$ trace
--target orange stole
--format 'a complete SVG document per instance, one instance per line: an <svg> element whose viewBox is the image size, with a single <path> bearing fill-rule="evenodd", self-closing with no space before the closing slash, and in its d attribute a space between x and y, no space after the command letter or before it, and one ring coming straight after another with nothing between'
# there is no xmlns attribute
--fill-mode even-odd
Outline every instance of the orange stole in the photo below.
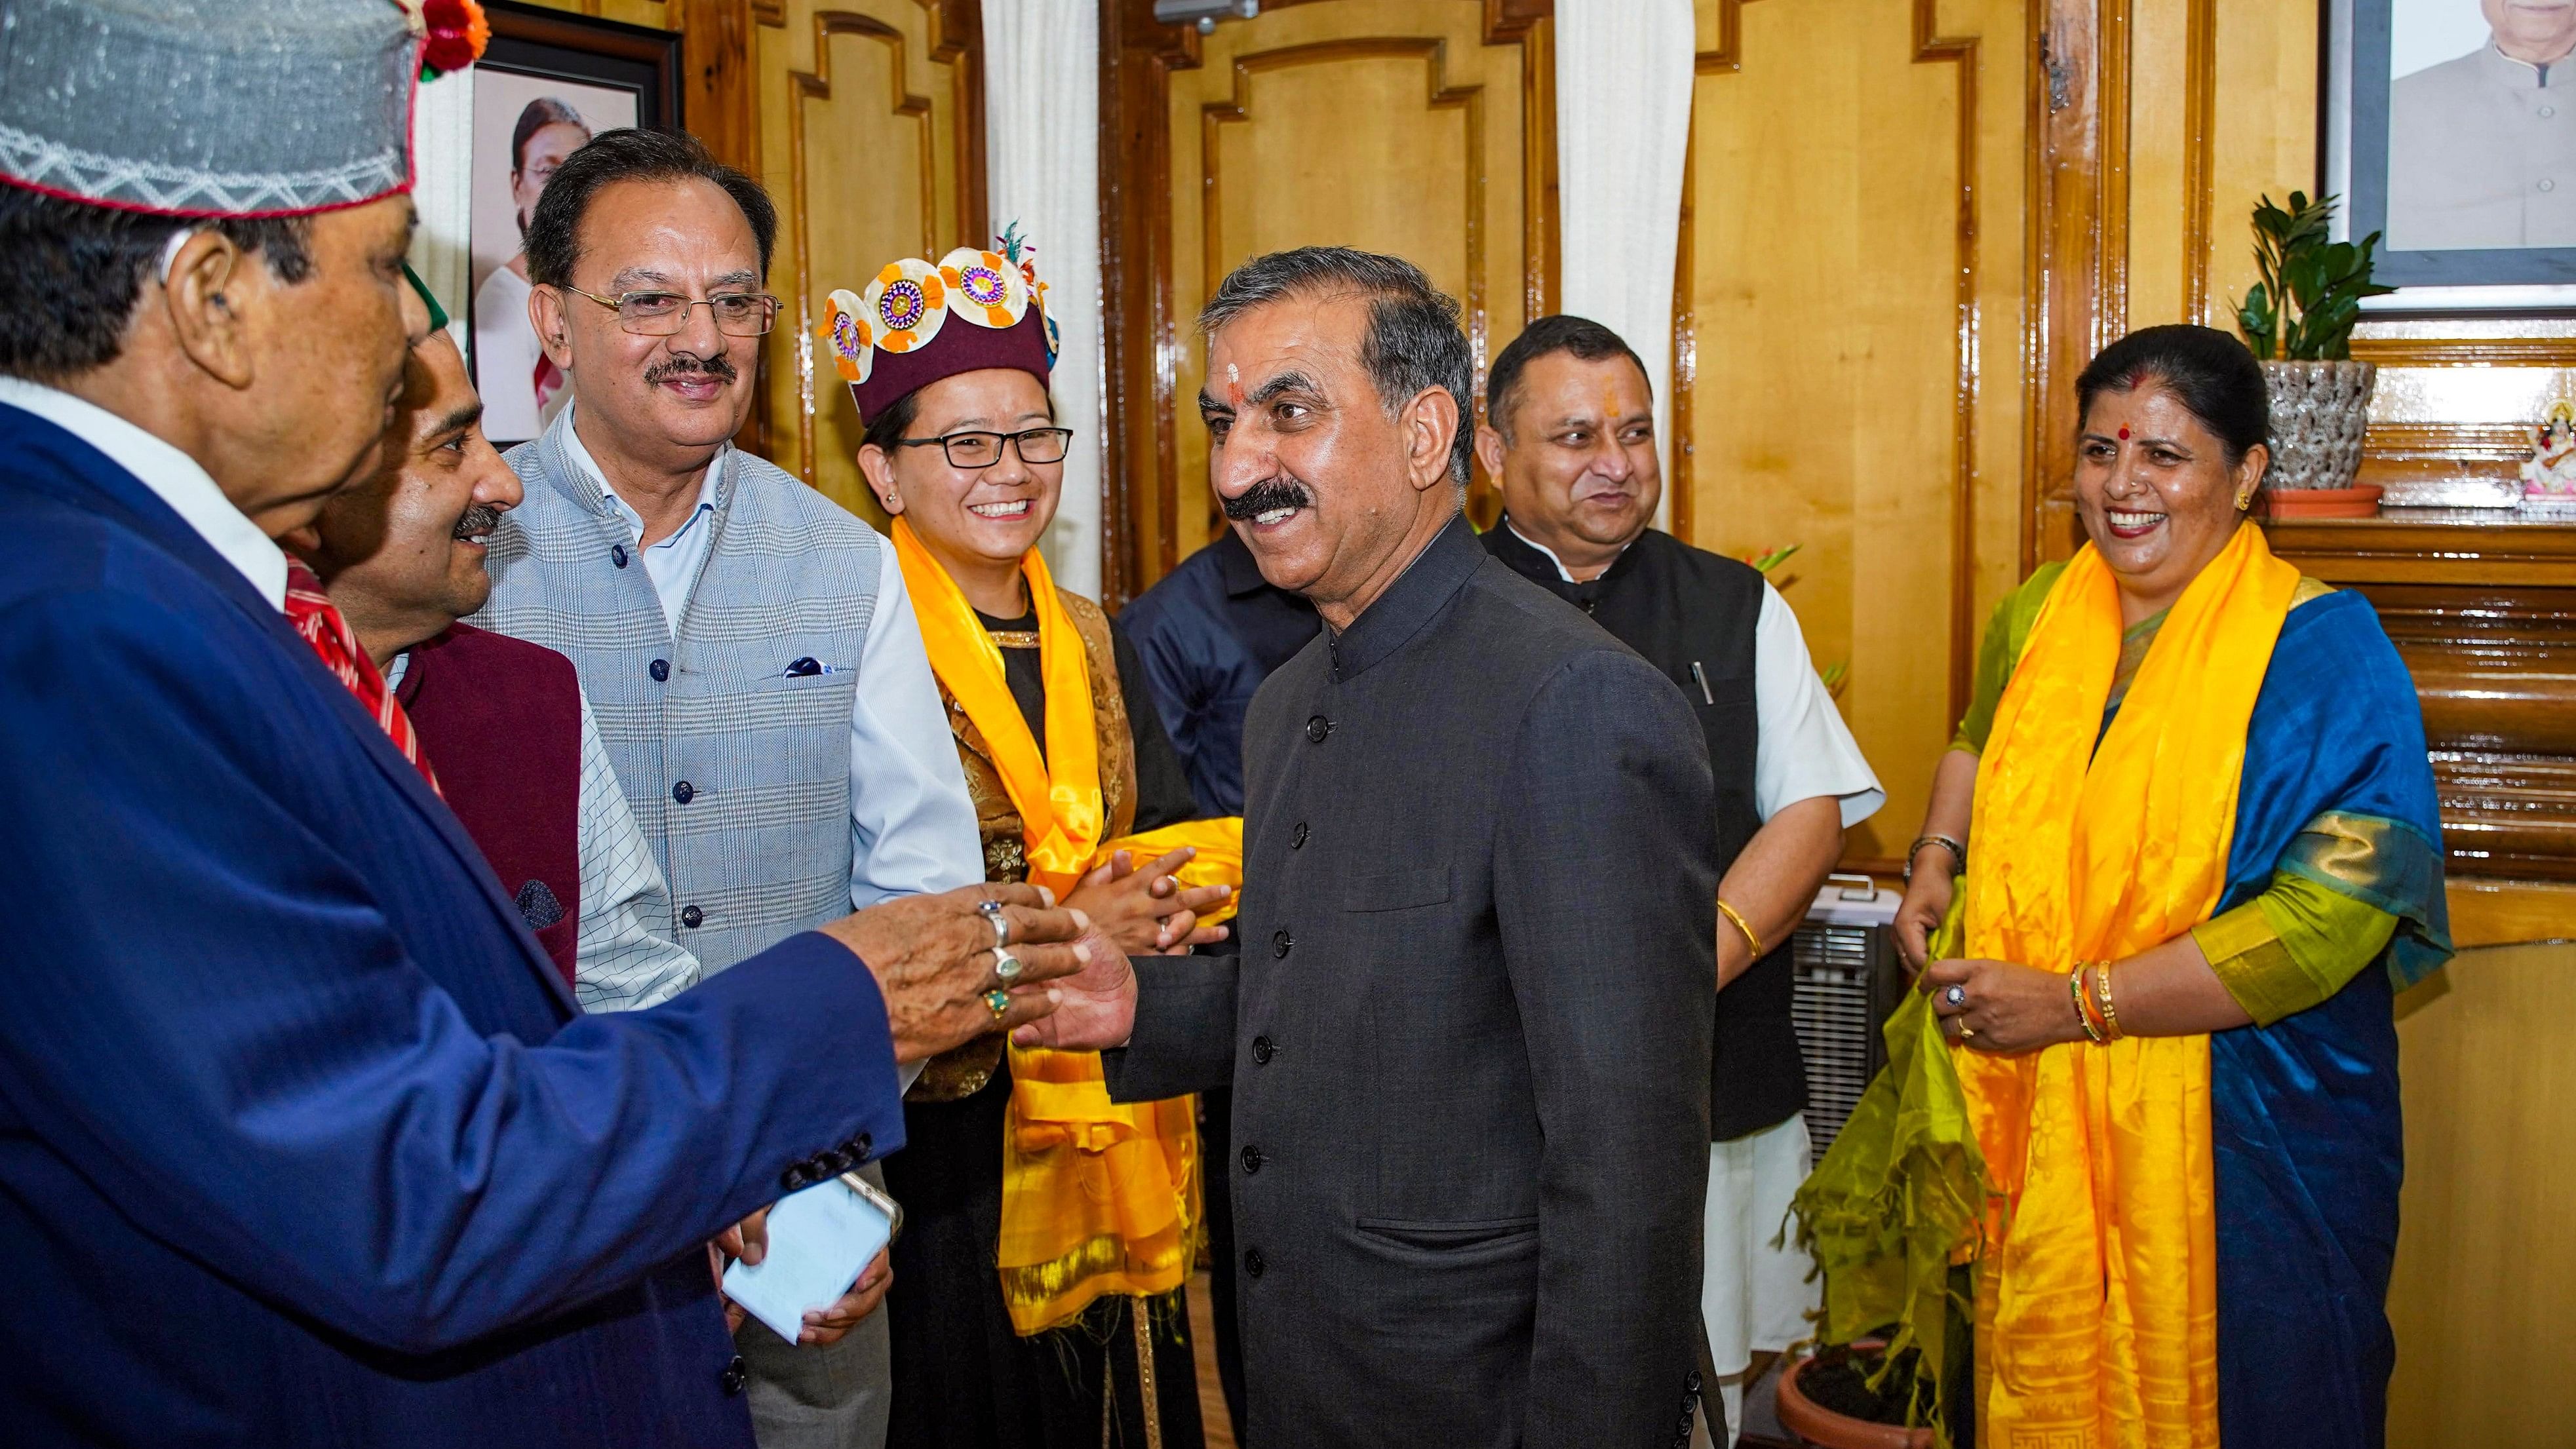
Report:
<svg viewBox="0 0 2576 1449"><path fill-rule="evenodd" d="M1988 1251L1978 1276L1976 1349L1981 1442L2010 1449L2217 1445L2216 1297L2208 1037L2204 1035L2056 1045L2019 1058L1953 1050L1979 1144L2001 1197L1989 1202ZM2299 576L2246 524L2174 605L2097 752L2093 745L2119 656L2122 625L2115 581L2090 545L2077 555L2049 595L2000 706L1975 787L1976 865L1966 883L1965 954L2070 973L2078 960L2119 959L2167 941L2210 915L2223 892L2248 722Z"/></svg>
<svg viewBox="0 0 2576 1449"><path fill-rule="evenodd" d="M1193 1097L1125 1106L1109 1101L1097 1054L1012 1047L1012 1105L1004 1143L1004 1175L998 1269L1015 1330L1028 1336L1071 1320L1105 1292L1145 1296L1170 1292L1186 1280L1204 1226ZM899 516L891 533L934 671L981 734L1022 825L1030 879L1062 896L1099 860L1171 835L1154 853L1186 843L1203 846L1191 869L1204 876L1231 857L1234 882L1240 879L1240 822L1201 822L1105 844L1099 752L1092 714L1093 687L1080 638L1035 548L1021 565L1039 627L1047 748L1042 755L1008 688L1001 653L953 581Z"/></svg>

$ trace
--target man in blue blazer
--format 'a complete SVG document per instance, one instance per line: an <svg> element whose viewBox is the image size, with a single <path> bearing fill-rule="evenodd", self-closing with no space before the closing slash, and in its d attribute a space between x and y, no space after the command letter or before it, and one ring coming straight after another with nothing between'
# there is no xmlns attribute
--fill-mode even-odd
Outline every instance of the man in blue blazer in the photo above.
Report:
<svg viewBox="0 0 2576 1449"><path fill-rule="evenodd" d="M1 57L0 526L14 557L0 577L0 863L22 908L0 942L0 1362L0 1439L12 1445L751 1446L750 1428L703 1244L755 1208L901 1144L897 1065L1050 1010L1046 981L1078 964L1080 917L1003 886L901 900L791 939L655 1010L585 1018L453 815L282 615L286 564L272 542L373 461L408 344L428 323L398 270L411 228L405 134L415 49L399 8L379 0L277 0L249 9L185 0L149 7L9 2Z"/></svg>

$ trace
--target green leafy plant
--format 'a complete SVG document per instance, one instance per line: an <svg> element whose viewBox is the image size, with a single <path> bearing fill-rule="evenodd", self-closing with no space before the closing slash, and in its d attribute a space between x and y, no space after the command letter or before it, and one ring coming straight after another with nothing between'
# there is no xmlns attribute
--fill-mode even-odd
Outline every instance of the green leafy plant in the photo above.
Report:
<svg viewBox="0 0 2576 1449"><path fill-rule="evenodd" d="M2255 258L2262 276L2238 308L2238 325L2250 349L2262 360L2339 361L2350 357L2350 340L2364 298L2390 294L2397 289L2371 281L2375 251L2382 234L2374 232L2358 244L2328 240L2337 198L2323 195L2313 201L2294 190L2285 209L2265 195L2254 210Z"/></svg>

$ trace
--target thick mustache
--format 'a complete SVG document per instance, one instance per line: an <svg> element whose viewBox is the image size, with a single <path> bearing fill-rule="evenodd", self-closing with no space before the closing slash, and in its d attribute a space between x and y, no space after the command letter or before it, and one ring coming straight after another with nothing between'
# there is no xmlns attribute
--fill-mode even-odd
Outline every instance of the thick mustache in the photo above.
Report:
<svg viewBox="0 0 2576 1449"><path fill-rule="evenodd" d="M477 503L470 506L454 527L452 537L461 540L474 540L493 531L501 517L501 510L488 504Z"/></svg>
<svg viewBox="0 0 2576 1449"><path fill-rule="evenodd" d="M649 386L673 377L697 373L729 383L738 377L738 369L727 359L720 355L701 358L683 354L671 357L649 368L644 379Z"/></svg>
<svg viewBox="0 0 2576 1449"><path fill-rule="evenodd" d="M1312 494L1302 482L1291 477L1266 479L1233 498L1220 500L1223 512L1230 521L1247 521L1261 514L1283 509L1300 509L1313 506Z"/></svg>

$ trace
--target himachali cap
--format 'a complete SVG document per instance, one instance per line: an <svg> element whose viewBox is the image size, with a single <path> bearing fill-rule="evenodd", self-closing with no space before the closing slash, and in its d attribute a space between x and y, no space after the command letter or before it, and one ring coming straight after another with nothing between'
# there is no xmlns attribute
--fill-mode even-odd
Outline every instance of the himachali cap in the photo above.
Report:
<svg viewBox="0 0 2576 1449"><path fill-rule="evenodd" d="M372 201L411 187L409 121L417 63L412 15L392 0L0 0L0 180L75 201L160 215L233 218L300 215Z"/></svg>
<svg viewBox="0 0 2576 1449"><path fill-rule="evenodd" d="M927 384L968 371L1005 367L1029 372L1045 386L1058 348L1058 331L1046 314L1043 284L1036 279L1033 248L1017 237L1015 226L998 240L1001 252L959 247L934 264L914 257L887 264L859 295L843 289L831 292L817 333L851 391L864 423Z"/></svg>

